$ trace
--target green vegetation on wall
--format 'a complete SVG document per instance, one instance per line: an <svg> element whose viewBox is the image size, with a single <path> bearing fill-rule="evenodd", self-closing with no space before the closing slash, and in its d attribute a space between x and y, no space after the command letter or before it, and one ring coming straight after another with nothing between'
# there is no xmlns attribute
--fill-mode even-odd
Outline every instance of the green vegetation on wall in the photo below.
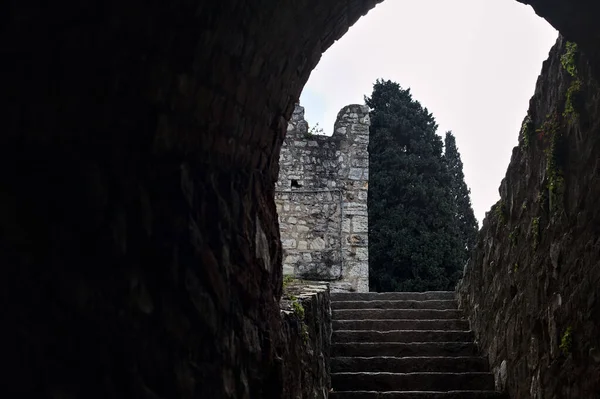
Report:
<svg viewBox="0 0 600 399"><path fill-rule="evenodd" d="M562 352L564 356L567 356L571 353L572 349L573 340L572 337L572 328L570 325L565 331L562 336L561 341L559 347Z"/></svg>
<svg viewBox="0 0 600 399"><path fill-rule="evenodd" d="M298 299L298 298L294 296L290 296L291 306L294 313L298 318L300 322L301 326L301 334L305 343L308 342L309 336L308 328L305 322L305 312L304 308L302 304Z"/></svg>
<svg viewBox="0 0 600 399"><path fill-rule="evenodd" d="M568 120L575 121L579 116L578 98L582 89L582 83L578 75L577 63L578 49L577 43L567 42L565 52L561 57L561 63L563 67L569 74L573 78L567 91L563 116Z"/></svg>
<svg viewBox="0 0 600 399"><path fill-rule="evenodd" d="M576 108L577 99L581 91L582 82L578 79L574 79L567 90L565 105L563 116L569 120L573 121L579 117L579 113Z"/></svg>
<svg viewBox="0 0 600 399"><path fill-rule="evenodd" d="M564 181L562 168L564 163L562 158L563 150L563 137L559 130L560 127L557 112L552 112L546 116L546 119L541 127L536 130L538 134L539 139L543 142L546 161L546 177L547 181L546 188L548 192L550 204L550 210L553 211L559 210L562 204L562 198L564 194Z"/></svg>
<svg viewBox="0 0 600 399"><path fill-rule="evenodd" d="M292 309L296 315L297 315L300 320L304 320L305 313L302 305L299 301L297 297L293 296L290 297Z"/></svg>
<svg viewBox="0 0 600 399"><path fill-rule="evenodd" d="M282 285L284 290L295 280L293 276L289 275L287 275L283 277L283 280Z"/></svg>
<svg viewBox="0 0 600 399"><path fill-rule="evenodd" d="M492 208L495 216L498 222L498 225L502 226L506 224L508 213L506 206L506 204L504 200L499 200Z"/></svg>
<svg viewBox="0 0 600 399"><path fill-rule="evenodd" d="M522 124L520 135L520 139L523 144L523 148L525 149L529 148L530 144L535 128L532 120L530 115L528 114Z"/></svg>
<svg viewBox="0 0 600 399"><path fill-rule="evenodd" d="M576 56L578 53L578 47L576 43L570 42L566 42L566 49L565 53L561 57L561 63L563 67L572 77L576 77L578 75L576 61Z"/></svg>
<svg viewBox="0 0 600 399"><path fill-rule="evenodd" d="M322 128L320 128L318 123L317 122L314 126L309 129L305 135L305 138L309 139L312 138L317 135L323 135L324 133Z"/></svg>

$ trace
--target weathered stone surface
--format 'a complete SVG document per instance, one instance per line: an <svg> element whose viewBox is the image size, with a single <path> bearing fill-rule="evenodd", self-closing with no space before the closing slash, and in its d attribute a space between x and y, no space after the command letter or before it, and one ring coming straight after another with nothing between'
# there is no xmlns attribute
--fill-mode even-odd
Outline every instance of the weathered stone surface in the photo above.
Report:
<svg viewBox="0 0 600 399"><path fill-rule="evenodd" d="M455 391L461 389L475 391L490 391L493 386L493 377L488 373L479 373L475 372L463 373L378 373L359 372L344 373L334 373L332 379L334 385L339 387L339 390L348 391L357 390L370 391L374 390L387 391L422 391L426 392L437 391Z"/></svg>
<svg viewBox="0 0 600 399"><path fill-rule="evenodd" d="M467 319L437 319L431 320L409 319L388 320L384 319L378 320L370 319L359 320L334 320L333 325L335 329L344 330L368 330L375 329L379 331L404 330L468 330L469 326Z"/></svg>
<svg viewBox="0 0 600 399"><path fill-rule="evenodd" d="M330 399L508 399L505 395L499 392L491 391L454 390L449 392L430 391L424 392L407 391L383 392L376 391L334 392L330 395Z"/></svg>
<svg viewBox="0 0 600 399"><path fill-rule="evenodd" d="M332 298L337 301L361 301L365 300L369 301L373 300L393 300L410 301L417 300L421 301L436 300L455 300L456 296L455 292L449 291L431 291L427 292L392 292L380 293L374 292L353 294L355 293L332 293Z"/></svg>
<svg viewBox="0 0 600 399"><path fill-rule="evenodd" d="M367 331L357 330L359 331L349 331L339 330L334 332L333 339L335 343L358 342L403 342L407 343L426 342L462 342L473 341L472 331L436 331L414 330L401 330L379 331L375 330Z"/></svg>
<svg viewBox="0 0 600 399"><path fill-rule="evenodd" d="M335 134L331 137L308 134L308 126L304 118L304 108L297 106L288 125L286 138L281 149L279 175L275 200L279 217L279 224L284 254L285 271L292 271L294 276L306 279L331 281L333 291L368 291L368 227L367 204L368 174L368 107L360 105L349 105L340 111L335 126Z"/></svg>
<svg viewBox="0 0 600 399"><path fill-rule="evenodd" d="M287 346L282 356L277 373L283 376L283 388L282 397L314 399L326 399L331 386L330 375L330 351L332 331L331 316L331 305L328 285L295 281L285 285L281 303L283 319L283 333L286 339ZM303 314L298 315L298 307Z"/></svg>
<svg viewBox="0 0 600 399"><path fill-rule="evenodd" d="M374 398L415 397L429 398L441 397L453 391L468 390L472 393L477 392L480 398L497 398L493 391L494 377L489 371L486 359L478 355L476 346L473 342L473 334L466 322L461 325L443 323L447 321L435 313L412 312L408 314L398 312L407 309L417 309L434 312L439 309L451 309L457 318L461 315L454 300L427 299L425 294L420 299L402 300L358 299L368 294L354 293L334 294L332 305L334 322L332 360L332 385L335 398L361 397L369 391L378 393ZM416 322L421 322L424 315L429 326L436 322L437 329L414 328ZM383 323L377 323L371 319L371 312L378 312ZM355 320L357 312L361 312L364 325L357 324ZM448 294L439 292L437 297Z"/></svg>
<svg viewBox="0 0 600 399"><path fill-rule="evenodd" d="M336 309L334 314L339 315L340 319L348 320L357 319L368 319L373 320L390 318L397 319L403 319L407 318L414 319L455 319L461 317L462 313L461 311L450 309L443 310L427 309Z"/></svg>
<svg viewBox="0 0 600 399"><path fill-rule="evenodd" d="M231 0L148 2L134 1L12 1L0 5L0 76L4 106L0 110L3 127L0 138L0 262L2 266L4 370L4 396L112 398L153 397L281 399L282 376L276 373L283 341L278 303L281 290L281 250L273 197L280 148L295 102L322 53L375 4L375 0L302 1L298 2ZM531 0L538 13L586 49L597 68L600 45L599 2L595 0ZM254 331L258 331L260 355L257 348Z"/></svg>
<svg viewBox="0 0 600 399"><path fill-rule="evenodd" d="M414 309L456 309L456 300L372 300L367 301L363 300L355 300L351 301L337 300L331 305L335 309Z"/></svg>
<svg viewBox="0 0 600 399"><path fill-rule="evenodd" d="M486 351L496 378L496 387L507 389L512 398L560 399L596 398L600 390L600 365L590 356L590 352L600 347L600 301L598 293L600 278L600 210L597 204L600 193L600 86L594 78L584 53L571 58L576 66L576 76L570 76L561 64L561 58L566 50L565 39L559 38L543 68L530 104L529 116L520 135L520 146L515 149L505 178L500 187L501 202L486 216L477 244L458 290L460 303L468 315L481 347ZM581 87L570 94L576 114L565 112L570 89L578 79Z"/></svg>
<svg viewBox="0 0 600 399"><path fill-rule="evenodd" d="M405 373L429 371L432 372L464 372L469 371L484 372L488 370L487 358L478 356L460 357L443 357L439 356L427 357L392 357L382 356L380 357L339 357L331 359L331 364L332 372L350 372L358 370L373 372L384 372Z"/></svg>

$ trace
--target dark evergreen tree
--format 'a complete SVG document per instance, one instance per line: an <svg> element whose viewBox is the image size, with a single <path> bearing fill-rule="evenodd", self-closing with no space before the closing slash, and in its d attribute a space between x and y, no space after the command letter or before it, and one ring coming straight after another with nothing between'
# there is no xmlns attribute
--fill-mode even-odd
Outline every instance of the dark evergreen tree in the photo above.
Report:
<svg viewBox="0 0 600 399"><path fill-rule="evenodd" d="M471 205L470 194L470 190L467 186L464 180L463 166L460 155L456 146L456 141L454 136L450 130L446 134L444 142L445 146L445 153L444 155L451 178L452 197L456 205L456 212L455 219L461 234L461 238L466 248L464 262L468 259L469 253L475 245L478 231L478 224Z"/></svg>
<svg viewBox="0 0 600 399"><path fill-rule="evenodd" d="M366 104L372 109L369 147L370 161L370 177L368 202L369 216L369 254L371 289L375 291L415 291L452 289L462 271L464 251L455 219L456 208L452 196L450 176L442 154L443 148L442 139L436 133L437 126L433 117L419 102L413 100L409 89L403 90L396 82L377 80L371 98L365 98Z"/></svg>

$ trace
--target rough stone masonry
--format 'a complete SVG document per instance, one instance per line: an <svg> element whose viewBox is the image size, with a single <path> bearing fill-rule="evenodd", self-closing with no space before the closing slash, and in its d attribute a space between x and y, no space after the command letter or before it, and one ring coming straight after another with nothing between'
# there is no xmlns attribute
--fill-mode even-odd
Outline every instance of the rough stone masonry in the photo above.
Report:
<svg viewBox="0 0 600 399"><path fill-rule="evenodd" d="M296 99L324 52L379 0L314 0L298 2L231 0L149 2L133 1L15 1L1 2L0 58L3 102L0 141L0 262L2 266L3 320L3 397L134 398L228 398L296 399L297 393L284 390L290 368L280 362L287 343L277 301L281 295L281 247L273 192L280 147ZM593 58L594 76L600 78L600 3L596 0L523 0ZM581 203L583 210L598 209L594 200ZM596 178L592 164L580 177ZM580 277L592 282L584 268Z"/></svg>
<svg viewBox="0 0 600 399"><path fill-rule="evenodd" d="M297 105L287 128L287 135L280 154L280 169L275 196L282 242L284 274L310 280L330 281L332 291L368 291L368 223L367 206L368 172L369 110L366 105L348 105L339 112L334 127L334 133L331 137L309 133L308 124L304 118L304 108Z"/></svg>

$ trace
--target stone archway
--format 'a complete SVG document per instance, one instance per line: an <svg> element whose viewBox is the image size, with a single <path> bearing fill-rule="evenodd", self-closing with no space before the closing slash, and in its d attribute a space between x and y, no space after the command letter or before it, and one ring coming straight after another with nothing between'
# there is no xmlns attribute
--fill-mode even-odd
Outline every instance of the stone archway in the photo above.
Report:
<svg viewBox="0 0 600 399"><path fill-rule="evenodd" d="M6 104L2 111L0 221L3 233L1 255L7 322L10 388L58 396L274 397L282 371L276 360L280 321L276 302L281 290L280 249L273 198L278 156L287 120L306 80L323 52L379 0L306 0L283 6L281 1L228 0L204 2L177 0L161 3L105 1L81 2L66 0L52 3L12 1L3 7L1 27L2 86ZM600 6L593 0L530 0L536 11L586 52L600 72L600 30L595 20Z"/></svg>

